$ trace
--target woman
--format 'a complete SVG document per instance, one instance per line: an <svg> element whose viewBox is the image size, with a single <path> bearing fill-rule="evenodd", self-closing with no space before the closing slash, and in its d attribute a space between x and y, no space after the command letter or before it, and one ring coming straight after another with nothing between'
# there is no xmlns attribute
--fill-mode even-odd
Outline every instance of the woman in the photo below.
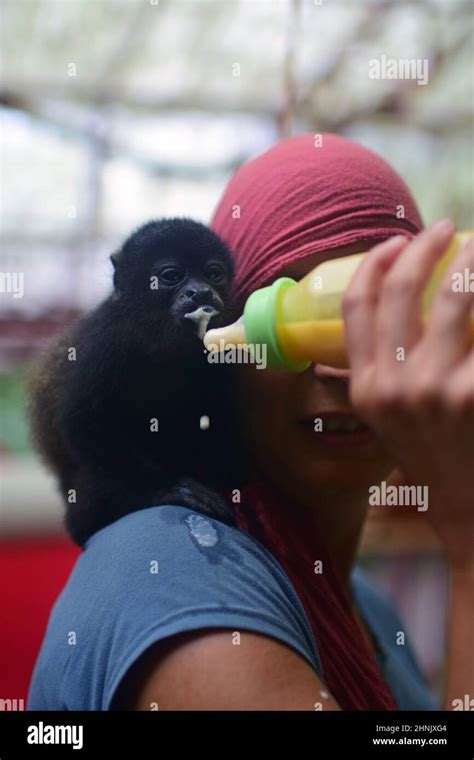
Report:
<svg viewBox="0 0 474 760"><path fill-rule="evenodd" d="M420 295L436 261L447 247L455 228L446 220L421 233L421 218L405 184L379 156L343 138L324 134L321 144L308 135L286 140L242 167L230 182L212 224L230 245L237 260L236 310L252 290L284 274L298 278L326 259L370 249L343 302L351 372L315 364L301 374L240 369L239 401L250 466L244 489L233 494L240 531L204 518L180 506L152 508L130 514L91 537L53 611L30 691L29 709L430 709L434 706L409 647L395 644L403 625L385 599L353 567L368 500L368 489L399 469L397 477L429 488L429 517L441 540L452 572L452 599L446 708L474 688L471 652L473 610L474 556L473 462L470 444L474 428L473 350L466 343L473 293L453 294L448 275L424 334L420 328ZM474 266L472 239L456 260L456 270ZM314 433L314 418L323 420L323 433ZM396 361L399 347L405 348L405 362Z"/></svg>

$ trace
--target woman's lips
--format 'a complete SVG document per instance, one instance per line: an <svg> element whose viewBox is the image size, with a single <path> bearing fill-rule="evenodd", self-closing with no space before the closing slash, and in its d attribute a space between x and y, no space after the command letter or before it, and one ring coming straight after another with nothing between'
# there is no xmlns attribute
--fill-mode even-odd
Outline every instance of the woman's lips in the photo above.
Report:
<svg viewBox="0 0 474 760"><path fill-rule="evenodd" d="M331 412L304 416L299 421L302 427L310 433L315 443L327 447L348 449L361 447L374 442L375 438L373 431L354 415L346 413Z"/></svg>

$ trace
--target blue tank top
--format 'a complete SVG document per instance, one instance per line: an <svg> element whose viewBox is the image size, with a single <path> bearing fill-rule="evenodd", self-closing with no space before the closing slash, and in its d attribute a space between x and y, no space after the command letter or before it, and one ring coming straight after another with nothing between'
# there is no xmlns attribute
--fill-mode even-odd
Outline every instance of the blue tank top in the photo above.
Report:
<svg viewBox="0 0 474 760"><path fill-rule="evenodd" d="M246 533L179 506L159 506L131 513L94 534L87 542L51 612L45 636L36 662L28 697L28 710L109 710L121 681L138 658L156 642L179 633L213 627L255 632L276 638L298 652L324 681L324 674L307 616L288 576L270 552ZM400 709L435 709L435 704L423 680L409 645L397 646L397 632L405 630L393 608L359 570L353 574L353 590L358 608L379 644L381 667Z"/></svg>

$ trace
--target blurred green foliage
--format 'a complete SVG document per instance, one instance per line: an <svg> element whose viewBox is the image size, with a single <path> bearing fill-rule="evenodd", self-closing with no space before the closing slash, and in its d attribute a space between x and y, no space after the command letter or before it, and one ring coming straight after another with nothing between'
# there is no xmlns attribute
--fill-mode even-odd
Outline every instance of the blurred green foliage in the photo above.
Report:
<svg viewBox="0 0 474 760"><path fill-rule="evenodd" d="M0 434L0 446L10 452L22 454L31 450L28 425L25 413L26 390L25 383L29 365L20 367L7 374L0 374L1 421Z"/></svg>

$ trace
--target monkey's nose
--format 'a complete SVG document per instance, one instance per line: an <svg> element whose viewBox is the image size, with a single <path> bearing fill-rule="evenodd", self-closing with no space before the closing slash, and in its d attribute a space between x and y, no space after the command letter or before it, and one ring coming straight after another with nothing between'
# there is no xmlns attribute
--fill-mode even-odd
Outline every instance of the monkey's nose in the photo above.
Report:
<svg viewBox="0 0 474 760"><path fill-rule="evenodd" d="M185 295L190 299L199 304L210 303L212 302L213 295L213 291L207 287L201 288L189 286L185 290Z"/></svg>
<svg viewBox="0 0 474 760"><path fill-rule="evenodd" d="M211 286L204 283L190 281L183 286L178 298L185 308L187 313L191 313L196 308L208 306L215 310L216 315L224 309L224 304L221 297Z"/></svg>

